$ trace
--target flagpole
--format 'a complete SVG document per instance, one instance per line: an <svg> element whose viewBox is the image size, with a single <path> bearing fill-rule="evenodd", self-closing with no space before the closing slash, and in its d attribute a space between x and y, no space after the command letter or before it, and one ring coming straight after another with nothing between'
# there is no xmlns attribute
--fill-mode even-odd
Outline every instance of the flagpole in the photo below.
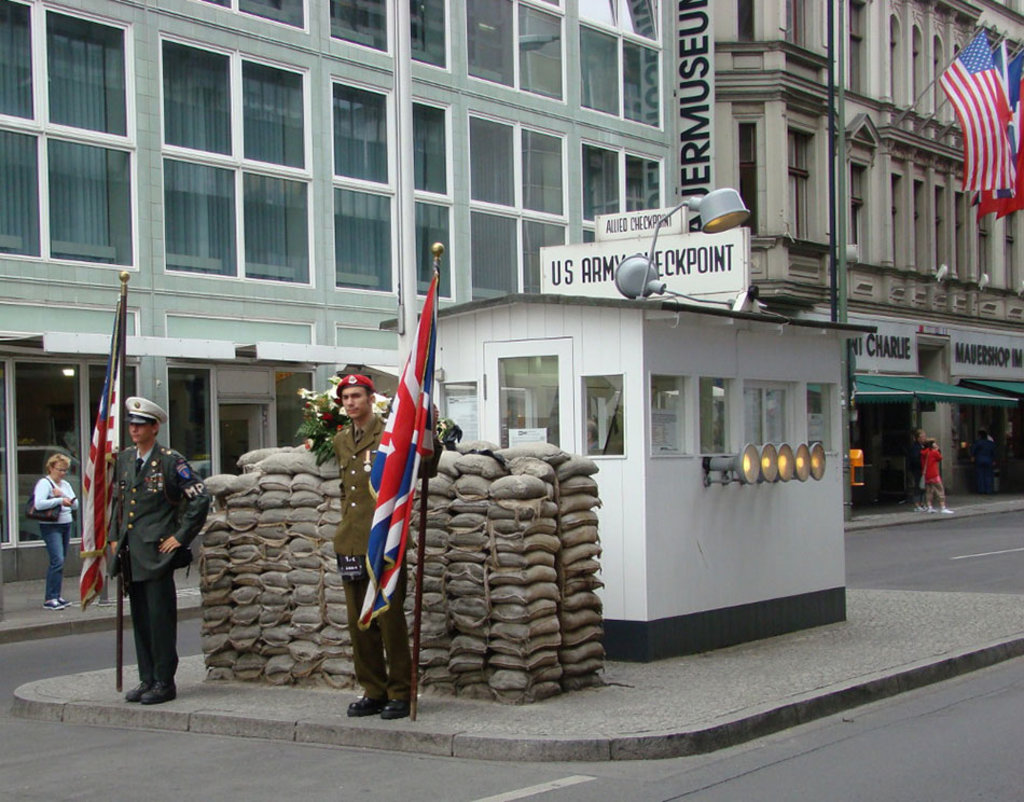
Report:
<svg viewBox="0 0 1024 802"><path fill-rule="evenodd" d="M127 271L122 271L119 276L121 284L118 312L120 316L119 335L120 342L117 371L118 387L111 390L111 397L123 408L124 400L122 393L124 382L124 369L126 357L126 332L127 288L130 275ZM117 574L116 605L116 658L115 689L119 694L123 688L124 597L123 569ZM121 523L123 512L122 495L118 487L117 492L115 537L120 536ZM117 417L119 431L118 444L124 448L126 430L125 415L119 413ZM113 456L115 467L113 480L117 481L116 470L117 452ZM109 548L110 540L108 536L106 544Z"/></svg>
<svg viewBox="0 0 1024 802"><path fill-rule="evenodd" d="M428 500L429 479L428 472L424 471L421 480L420 495L420 508L417 547L417 562L415 575L412 636L410 708L410 718L414 722L417 718L418 698L418 679L420 654L423 580L425 571ZM442 243L434 243L431 249L434 256L433 265L435 274L439 274L441 257L445 250ZM432 434L436 432L437 421L430 415L433 427ZM434 442L434 449L440 446L435 437ZM432 389L424 387L421 391L426 392Z"/></svg>

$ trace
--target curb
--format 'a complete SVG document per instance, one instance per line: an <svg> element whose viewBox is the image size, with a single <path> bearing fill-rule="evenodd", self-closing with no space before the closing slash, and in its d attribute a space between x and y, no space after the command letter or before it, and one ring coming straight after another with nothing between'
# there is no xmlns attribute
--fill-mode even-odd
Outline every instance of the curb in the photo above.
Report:
<svg viewBox="0 0 1024 802"><path fill-rule="evenodd" d="M87 634L105 631L112 631L116 629L116 615L72 619L4 628L0 623L0 645L32 640L71 635ZM200 618L202 614L202 606L178 607L177 617L179 621ZM124 617L125 629L130 628L131 617L126 603Z"/></svg>
<svg viewBox="0 0 1024 802"><path fill-rule="evenodd" d="M318 745L367 748L466 759L541 762L593 762L674 758L713 752L853 708L975 671L1024 655L1024 635L965 649L938 660L921 662L810 693L778 705L770 705L730 721L691 731L650 733L645 735L580 738L492 736L448 730L429 731L348 723L339 718L263 718L219 712L212 708L190 712L165 707L149 708L132 705L57 700L39 688L40 683L28 683L15 690L11 714L24 719L125 728L187 732L256 738Z"/></svg>
<svg viewBox="0 0 1024 802"><path fill-rule="evenodd" d="M865 516L844 522L844 532L848 533L854 531L894 526L911 525L935 522L937 520L947 520L947 516L940 516L918 513L909 509L904 511ZM995 502L979 505L969 505L955 509L955 515L948 516L948 520L954 520L980 516L1015 512L1024 510L1024 500L1009 500L1004 502Z"/></svg>

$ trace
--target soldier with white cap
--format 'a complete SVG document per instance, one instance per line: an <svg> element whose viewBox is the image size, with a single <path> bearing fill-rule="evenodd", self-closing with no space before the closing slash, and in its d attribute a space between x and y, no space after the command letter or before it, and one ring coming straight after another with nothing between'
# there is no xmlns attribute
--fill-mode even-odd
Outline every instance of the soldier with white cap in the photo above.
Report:
<svg viewBox="0 0 1024 802"><path fill-rule="evenodd" d="M174 677L178 662L176 647L177 601L173 573L177 549L188 549L205 521L210 503L210 498L201 479L180 453L160 445L156 438L161 425L167 421L167 413L156 403L141 397L131 397L126 400L127 421L134 448L124 448L118 456L116 469L121 517L111 574L123 573L129 596L140 683L126 694L126 701L156 704L172 700L176 695Z"/></svg>

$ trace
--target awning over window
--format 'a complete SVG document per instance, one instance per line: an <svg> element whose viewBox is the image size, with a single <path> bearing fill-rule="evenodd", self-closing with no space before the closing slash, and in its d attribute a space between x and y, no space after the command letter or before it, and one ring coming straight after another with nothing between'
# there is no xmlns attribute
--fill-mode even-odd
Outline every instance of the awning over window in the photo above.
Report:
<svg viewBox="0 0 1024 802"><path fill-rule="evenodd" d="M1015 395L1019 397L1024 397L1024 381L984 380L971 379L969 380L962 380L961 384L965 386L985 390L991 390L1004 395Z"/></svg>
<svg viewBox="0 0 1024 802"><path fill-rule="evenodd" d="M917 376L896 376L869 374L857 374L855 397L856 403L911 403L915 397L922 401L989 406L1017 406L1018 399L996 394L982 390L948 384Z"/></svg>

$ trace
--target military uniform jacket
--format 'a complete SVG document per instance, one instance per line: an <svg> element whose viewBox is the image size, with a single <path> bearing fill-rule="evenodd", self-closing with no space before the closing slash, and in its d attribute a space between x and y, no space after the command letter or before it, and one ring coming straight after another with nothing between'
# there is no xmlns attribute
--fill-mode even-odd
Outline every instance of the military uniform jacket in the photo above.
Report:
<svg viewBox="0 0 1024 802"><path fill-rule="evenodd" d="M370 470L385 427L384 421L375 414L364 431L358 445L354 440L352 424L347 425L334 438L334 448L339 463L341 492L342 518L334 539L335 553L348 556L364 555L367 550L369 535L375 510L376 500L371 490L370 479Z"/></svg>
<svg viewBox="0 0 1024 802"><path fill-rule="evenodd" d="M146 581L162 577L170 568L173 552L161 553L157 549L161 541L173 535L186 549L198 534L206 519L210 504L210 497L200 477L194 473L186 459L176 451L162 447L157 441L141 470L137 474L135 465L138 454L135 448L124 449L117 457L116 478L121 505L118 535L118 554L114 561L115 572L128 546L131 559L131 581Z"/></svg>

